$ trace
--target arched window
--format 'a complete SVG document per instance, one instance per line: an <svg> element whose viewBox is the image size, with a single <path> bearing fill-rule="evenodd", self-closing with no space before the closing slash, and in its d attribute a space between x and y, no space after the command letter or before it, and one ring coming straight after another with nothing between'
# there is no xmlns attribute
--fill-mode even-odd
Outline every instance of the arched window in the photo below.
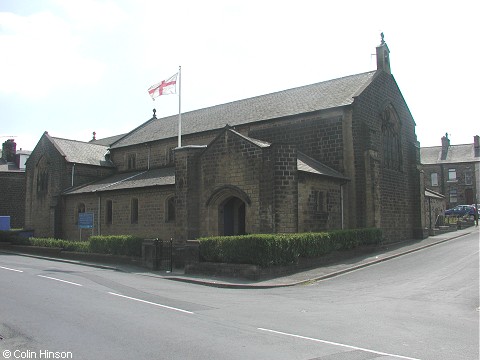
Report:
<svg viewBox="0 0 480 360"><path fill-rule="evenodd" d="M381 115L382 121L381 127L382 131L383 155L384 167L393 170L400 171L402 166L401 139L401 124L393 105L389 104L384 110Z"/></svg>
<svg viewBox="0 0 480 360"><path fill-rule="evenodd" d="M113 204L112 200L107 200L106 202L106 206L105 223L108 224L112 224L113 222Z"/></svg>
<svg viewBox="0 0 480 360"><path fill-rule="evenodd" d="M175 220L175 199L173 195L166 200L166 204L165 208L166 212L166 218L165 216L166 222L174 222Z"/></svg>
<svg viewBox="0 0 480 360"><path fill-rule="evenodd" d="M138 199L136 198L132 198L131 201L131 224L138 224L139 216Z"/></svg>

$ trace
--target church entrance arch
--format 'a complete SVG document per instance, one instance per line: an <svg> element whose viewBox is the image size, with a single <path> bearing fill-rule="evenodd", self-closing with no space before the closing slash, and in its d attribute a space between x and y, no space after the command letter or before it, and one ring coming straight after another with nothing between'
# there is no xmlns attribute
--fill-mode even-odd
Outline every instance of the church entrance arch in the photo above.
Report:
<svg viewBox="0 0 480 360"><path fill-rule="evenodd" d="M248 224L246 223L248 207L251 203L248 195L244 191L234 186L228 185L216 189L207 201L206 205L208 209L209 217L209 233L222 236L242 235L245 234Z"/></svg>
<svg viewBox="0 0 480 360"><path fill-rule="evenodd" d="M241 235L245 234L245 203L240 199L236 197L230 197L225 200L219 207L219 231L223 236Z"/></svg>

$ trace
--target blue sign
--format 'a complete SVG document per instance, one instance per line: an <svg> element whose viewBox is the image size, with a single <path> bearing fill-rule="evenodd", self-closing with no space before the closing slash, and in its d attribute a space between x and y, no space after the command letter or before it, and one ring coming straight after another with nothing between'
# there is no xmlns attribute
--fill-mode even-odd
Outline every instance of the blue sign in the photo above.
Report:
<svg viewBox="0 0 480 360"><path fill-rule="evenodd" d="M83 213L79 213L78 223L78 227L81 228L93 228L94 218L94 213L91 213L85 212Z"/></svg>

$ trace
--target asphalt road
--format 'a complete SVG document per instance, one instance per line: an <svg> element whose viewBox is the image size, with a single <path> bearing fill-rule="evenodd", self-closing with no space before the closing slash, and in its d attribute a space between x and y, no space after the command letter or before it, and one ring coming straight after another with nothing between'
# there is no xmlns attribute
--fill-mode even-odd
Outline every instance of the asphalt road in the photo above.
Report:
<svg viewBox="0 0 480 360"><path fill-rule="evenodd" d="M0 358L140 359L299 359L346 360L381 359L479 359L479 240L477 232L448 242L330 279L302 286L257 290L215 288L138 275L0 253Z"/></svg>

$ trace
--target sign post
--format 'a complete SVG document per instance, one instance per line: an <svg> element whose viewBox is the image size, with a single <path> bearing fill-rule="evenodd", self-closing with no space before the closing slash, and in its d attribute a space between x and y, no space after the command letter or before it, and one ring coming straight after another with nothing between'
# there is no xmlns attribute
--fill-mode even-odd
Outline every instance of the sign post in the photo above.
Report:
<svg viewBox="0 0 480 360"><path fill-rule="evenodd" d="M80 242L82 239L82 229L86 228L87 229L92 229L92 233L93 235L94 221L94 213L90 212L84 212L78 214L78 225L80 233Z"/></svg>

